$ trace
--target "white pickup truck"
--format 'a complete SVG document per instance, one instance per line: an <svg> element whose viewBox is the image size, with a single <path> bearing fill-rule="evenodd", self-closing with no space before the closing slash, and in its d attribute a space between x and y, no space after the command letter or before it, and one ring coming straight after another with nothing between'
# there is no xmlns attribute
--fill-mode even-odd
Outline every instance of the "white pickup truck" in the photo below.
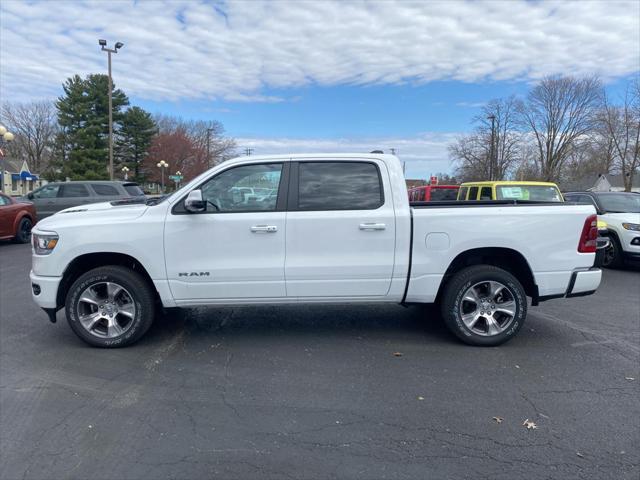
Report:
<svg viewBox="0 0 640 480"><path fill-rule="evenodd" d="M475 345L497 345L513 337L522 327L527 311L527 295L534 306L545 299L593 294L599 285L602 271L594 266L597 229L593 206L514 201L409 203L402 169L397 157L379 154L317 154L236 158L214 167L161 201L142 203L111 202L66 209L40 222L34 227L31 280L33 297L55 323L56 312L64 306L69 325L78 336L91 345L105 347L129 346L149 329L157 309L201 305L391 302L404 304L439 303L446 326L464 342Z"/></svg>

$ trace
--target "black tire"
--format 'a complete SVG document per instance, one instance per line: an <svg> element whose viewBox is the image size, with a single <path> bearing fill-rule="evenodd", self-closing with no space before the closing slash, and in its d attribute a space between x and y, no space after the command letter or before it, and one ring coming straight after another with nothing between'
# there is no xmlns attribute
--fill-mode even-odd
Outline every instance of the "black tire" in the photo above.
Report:
<svg viewBox="0 0 640 480"><path fill-rule="evenodd" d="M604 253L602 262L602 266L606 268L613 268L611 269L621 268L623 264L622 251L620 244L617 238L613 235L609 237L611 243Z"/></svg>
<svg viewBox="0 0 640 480"><path fill-rule="evenodd" d="M71 328L82 340L93 346L107 348L125 347L138 341L147 331L153 322L155 313L155 300L153 291L146 279L136 272L128 268L119 266L105 266L96 268L80 276L72 285L67 294L65 304L67 320ZM107 283L121 286L134 312L124 329L123 333L113 337L99 336L97 328L93 334L80 322L78 311L82 307L86 307L86 303L80 304L80 297L90 287L98 287ZM118 318L118 312L114 315Z"/></svg>
<svg viewBox="0 0 640 480"><path fill-rule="evenodd" d="M19 223L18 230L14 239L15 243L20 243L22 244L30 242L31 236L32 221L28 217L23 217Z"/></svg>
<svg viewBox="0 0 640 480"><path fill-rule="evenodd" d="M465 343L478 346L494 346L502 344L515 336L524 323L527 312L527 301L525 292L519 281L510 273L500 268L489 265L475 265L463 269L456 273L445 285L441 299L441 313L444 321L449 330ZM466 300L470 297L465 295L473 288L475 293L491 286L488 282L495 282L505 288L498 290L498 300L504 299L505 303L501 304L497 301L489 301L488 306L492 313L488 316L481 316L471 328L462 320L464 310L476 304L474 311L464 316L478 314L481 303ZM514 315L508 315L500 311L502 306L508 304ZM487 297L475 296L484 302L492 297L489 293ZM491 334L489 323L498 332ZM481 332L484 326L487 332Z"/></svg>

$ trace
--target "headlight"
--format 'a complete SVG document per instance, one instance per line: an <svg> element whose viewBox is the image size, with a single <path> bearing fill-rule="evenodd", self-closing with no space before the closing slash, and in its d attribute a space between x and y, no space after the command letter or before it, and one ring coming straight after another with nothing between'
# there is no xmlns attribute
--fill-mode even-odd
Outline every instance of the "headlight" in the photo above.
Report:
<svg viewBox="0 0 640 480"><path fill-rule="evenodd" d="M47 255L51 253L57 244L59 239L58 235L54 233L50 233L48 234L32 234L33 246L34 250L37 255Z"/></svg>
<svg viewBox="0 0 640 480"><path fill-rule="evenodd" d="M640 224L628 223L622 223L623 228L627 229L625 230L640 231Z"/></svg>

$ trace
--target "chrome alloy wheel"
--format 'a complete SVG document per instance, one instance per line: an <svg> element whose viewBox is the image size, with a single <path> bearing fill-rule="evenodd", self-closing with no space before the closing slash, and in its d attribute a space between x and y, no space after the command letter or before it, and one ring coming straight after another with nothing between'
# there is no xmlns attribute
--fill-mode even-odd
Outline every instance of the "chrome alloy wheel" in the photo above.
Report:
<svg viewBox="0 0 640 480"><path fill-rule="evenodd" d="M459 312L460 317L467 328L477 334L484 336L492 336L500 334L509 328L515 318L517 307L514 294L509 288L500 282L492 281L483 281L471 286L464 294L460 303Z"/></svg>
<svg viewBox="0 0 640 480"><path fill-rule="evenodd" d="M115 338L125 333L133 324L136 312L135 302L129 292L119 284L111 282L100 282L87 287L78 298L76 309L79 322L88 333L101 338Z"/></svg>

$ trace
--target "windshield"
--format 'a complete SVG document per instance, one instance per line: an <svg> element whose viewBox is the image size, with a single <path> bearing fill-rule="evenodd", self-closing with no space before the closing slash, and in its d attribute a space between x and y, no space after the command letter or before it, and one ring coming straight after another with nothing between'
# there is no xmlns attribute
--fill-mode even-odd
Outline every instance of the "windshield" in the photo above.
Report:
<svg viewBox="0 0 640 480"><path fill-rule="evenodd" d="M612 213L640 213L640 195L632 193L615 193L613 194L606 194L598 195L598 199L605 211Z"/></svg>
<svg viewBox="0 0 640 480"><path fill-rule="evenodd" d="M507 199L539 201L556 202L561 202L563 201L559 190L554 186L532 185L502 185L496 187L497 200L503 200Z"/></svg>

